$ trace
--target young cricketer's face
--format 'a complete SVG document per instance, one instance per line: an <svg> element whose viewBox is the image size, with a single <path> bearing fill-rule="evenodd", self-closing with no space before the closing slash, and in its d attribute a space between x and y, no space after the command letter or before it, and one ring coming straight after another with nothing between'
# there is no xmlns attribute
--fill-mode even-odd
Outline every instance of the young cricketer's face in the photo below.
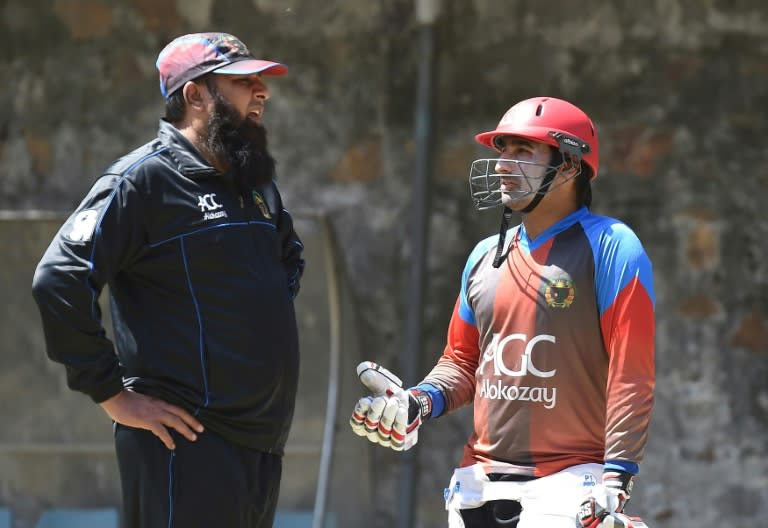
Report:
<svg viewBox="0 0 768 528"><path fill-rule="evenodd" d="M552 162L552 148L547 144L512 136L503 136L496 141L500 154L494 170L500 177L500 190L502 194L502 204L513 210L522 210L529 204L541 186L545 175Z"/></svg>

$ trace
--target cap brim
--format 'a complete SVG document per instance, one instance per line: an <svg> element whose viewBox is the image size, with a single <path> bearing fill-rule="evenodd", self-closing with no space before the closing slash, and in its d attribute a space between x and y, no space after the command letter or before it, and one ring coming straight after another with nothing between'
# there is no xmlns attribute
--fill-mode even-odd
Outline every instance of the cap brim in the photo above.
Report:
<svg viewBox="0 0 768 528"><path fill-rule="evenodd" d="M288 73L288 68L283 64L266 60L252 59L248 59L239 61L212 70L212 73L223 74L246 75L259 73L265 75L279 76Z"/></svg>

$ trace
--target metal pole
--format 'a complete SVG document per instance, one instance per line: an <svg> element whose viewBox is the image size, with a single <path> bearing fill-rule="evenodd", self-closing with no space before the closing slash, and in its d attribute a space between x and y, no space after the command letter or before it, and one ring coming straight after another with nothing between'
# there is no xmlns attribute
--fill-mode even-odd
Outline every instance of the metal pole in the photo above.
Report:
<svg viewBox="0 0 768 528"><path fill-rule="evenodd" d="M411 206L413 216L411 240L412 252L407 310L406 336L403 378L406 383L415 383L421 376L423 310L429 207L428 182L432 167L433 122L435 61L435 37L433 26L439 10L439 0L416 0L416 14L419 25L419 46L420 50L415 118L415 132L416 152L413 188L413 199ZM418 478L417 454L418 445L402 453L398 508L400 517L397 525L406 528L415 527L415 491Z"/></svg>
<svg viewBox="0 0 768 528"><path fill-rule="evenodd" d="M328 295L330 326L330 342L328 380L328 392L325 422L317 488L312 521L312 528L321 528L324 524L334 445L334 436L336 425L336 419L339 388L339 373L341 350L341 300L337 254L337 248L332 225L327 215L321 214L319 218L325 243L325 265L328 284Z"/></svg>

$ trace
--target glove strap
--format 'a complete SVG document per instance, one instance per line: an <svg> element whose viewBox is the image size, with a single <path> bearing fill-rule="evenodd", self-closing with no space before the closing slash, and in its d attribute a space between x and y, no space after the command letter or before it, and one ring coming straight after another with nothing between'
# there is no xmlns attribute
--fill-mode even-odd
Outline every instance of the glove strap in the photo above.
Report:
<svg viewBox="0 0 768 528"><path fill-rule="evenodd" d="M428 393L418 388L411 388L409 391L411 398L411 404L409 407L409 423L415 419L417 414L424 420L430 418L432 414L432 400Z"/></svg>
<svg viewBox="0 0 768 528"><path fill-rule="evenodd" d="M631 495L633 486L634 485L635 475L625 471L611 469L609 470L605 470L603 474L603 484L607 487L619 491L623 491L628 497Z"/></svg>

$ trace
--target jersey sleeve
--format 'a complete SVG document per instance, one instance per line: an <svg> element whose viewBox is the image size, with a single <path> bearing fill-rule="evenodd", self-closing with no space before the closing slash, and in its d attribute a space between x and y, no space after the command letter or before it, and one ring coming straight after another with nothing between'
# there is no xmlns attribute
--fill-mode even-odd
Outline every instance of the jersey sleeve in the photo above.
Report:
<svg viewBox="0 0 768 528"><path fill-rule="evenodd" d="M123 390L121 370L112 342L107 339L98 302L103 287L145 247L145 232L138 193L128 181L115 175L105 175L98 179L77 209L64 223L52 241L37 267L33 279L32 292L40 311L48 354L51 360L65 364L68 387L88 395L96 402L103 401Z"/></svg>
<svg viewBox="0 0 768 528"><path fill-rule="evenodd" d="M636 235L625 224L615 223L601 236L595 249L596 287L601 329L605 348L609 357L606 397L607 402L605 459L607 464L617 463L625 467L635 467L642 459L647 439L647 432L654 400L655 370L654 362L655 300L651 262Z"/></svg>
<svg viewBox="0 0 768 528"><path fill-rule="evenodd" d="M479 334L474 311L471 305L469 291L472 275L480 259L491 242L487 240L480 243L469 256L462 275L460 292L454 307L448 329L446 346L436 365L422 382L438 388L444 393L446 401L445 412L450 412L473 402L476 387L475 376L480 360Z"/></svg>

